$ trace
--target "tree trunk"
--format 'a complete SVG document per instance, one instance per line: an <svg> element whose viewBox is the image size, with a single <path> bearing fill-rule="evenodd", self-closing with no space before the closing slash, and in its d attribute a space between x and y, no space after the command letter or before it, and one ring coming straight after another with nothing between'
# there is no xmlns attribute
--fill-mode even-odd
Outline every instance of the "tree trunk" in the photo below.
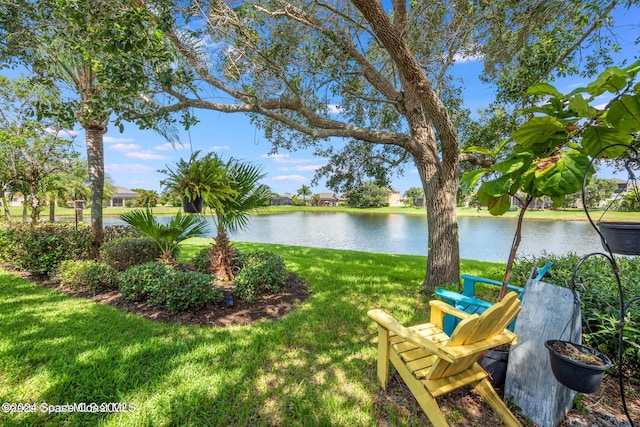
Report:
<svg viewBox="0 0 640 427"><path fill-rule="evenodd" d="M90 257L96 259L99 253L99 249L103 241L102 204L104 189L104 164L103 141L103 135L106 131L106 127L94 126L85 127L88 168L91 193L91 220L93 236Z"/></svg>
<svg viewBox="0 0 640 427"><path fill-rule="evenodd" d="M53 223L55 220L55 205L56 201L55 197L52 196L49 200L49 222Z"/></svg>
<svg viewBox="0 0 640 427"><path fill-rule="evenodd" d="M427 295L431 295L437 286L441 286L447 283L458 283L460 279L459 240L459 235L456 210L456 191L458 183L457 179L445 179L436 164L416 164L423 184L427 212L428 232L428 254L426 276L421 287L421 292Z"/></svg>
<svg viewBox="0 0 640 427"><path fill-rule="evenodd" d="M211 265L211 273L224 282L232 282L235 276L231 266L235 252L235 248L230 243L224 229L219 228L215 241L215 244L209 249L209 253Z"/></svg>
<svg viewBox="0 0 640 427"><path fill-rule="evenodd" d="M6 192L2 191L1 198L5 216L8 222L11 222L12 220L11 214L9 208L8 202L6 198L5 193Z"/></svg>

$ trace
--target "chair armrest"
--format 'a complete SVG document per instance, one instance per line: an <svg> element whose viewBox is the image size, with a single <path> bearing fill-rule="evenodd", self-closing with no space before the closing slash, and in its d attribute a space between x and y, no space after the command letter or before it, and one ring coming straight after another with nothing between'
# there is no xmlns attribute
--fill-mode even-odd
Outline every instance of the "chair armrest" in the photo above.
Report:
<svg viewBox="0 0 640 427"><path fill-rule="evenodd" d="M502 283L498 281L486 278L479 277L466 274L460 275L463 280L463 294L469 296L475 295L475 283L481 283L499 287L501 287ZM524 288L509 284L507 284L507 289L515 291L521 294L524 290Z"/></svg>
<svg viewBox="0 0 640 427"><path fill-rule="evenodd" d="M444 318L445 314L451 315L460 319L464 319L469 318L470 314L458 309L451 305L446 302L437 300L429 300L430 308L430 323L439 328L443 330L444 322ZM459 293L454 295L460 295Z"/></svg>
<svg viewBox="0 0 640 427"><path fill-rule="evenodd" d="M375 309L368 311L367 315L381 327L410 342L417 346L421 347L442 358L450 362L453 361L448 353L442 351L437 344L421 336L414 331L409 329L404 326L389 314L380 309Z"/></svg>
<svg viewBox="0 0 640 427"><path fill-rule="evenodd" d="M483 307L486 309L492 306L493 304L475 297L461 294L451 291L444 289L436 289L435 294L441 298L450 305L449 301L452 301L457 304L464 304L478 306Z"/></svg>

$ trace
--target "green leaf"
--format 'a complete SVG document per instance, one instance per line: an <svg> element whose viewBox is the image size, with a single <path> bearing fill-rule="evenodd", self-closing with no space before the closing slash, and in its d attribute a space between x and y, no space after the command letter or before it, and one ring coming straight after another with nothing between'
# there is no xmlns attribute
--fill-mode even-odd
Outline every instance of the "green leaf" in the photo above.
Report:
<svg viewBox="0 0 640 427"><path fill-rule="evenodd" d="M608 110L606 117L607 122L610 123L613 128L631 133L637 132L640 128L640 95L624 95L623 97L613 103Z"/></svg>
<svg viewBox="0 0 640 427"><path fill-rule="evenodd" d="M599 126L592 126L585 129L582 135L582 144L587 154L593 157L597 155L604 158L612 158L620 156L626 150L626 146L632 141L632 135L628 132L621 130ZM599 152L607 146L613 146L600 153Z"/></svg>
<svg viewBox="0 0 640 427"><path fill-rule="evenodd" d="M533 156L528 157L520 155L492 165L492 170L505 174L509 174L521 170L527 169L533 160Z"/></svg>
<svg viewBox="0 0 640 427"><path fill-rule="evenodd" d="M536 166L534 186L545 195L556 197L562 196L576 192L581 189L585 171L590 161L589 157L575 150L566 150L545 159L541 159Z"/></svg>
<svg viewBox="0 0 640 427"><path fill-rule="evenodd" d="M495 180L489 181L484 182L481 186L479 190L491 196L500 196L506 193L508 193L511 185L511 178L507 175L505 175L500 177Z"/></svg>
<svg viewBox="0 0 640 427"><path fill-rule="evenodd" d="M533 117L525 123L517 130L514 132L513 137L514 141L525 148L529 148L537 144L548 144L550 139L552 136L564 131L564 125L559 121L551 117Z"/></svg>
<svg viewBox="0 0 640 427"><path fill-rule="evenodd" d="M502 196L494 199L493 198L492 202L488 205L489 211L492 215L497 216L501 215L505 213L510 210L511 204L511 195L506 194Z"/></svg>
<svg viewBox="0 0 640 427"><path fill-rule="evenodd" d="M569 109L576 113L580 117L587 118L591 118L596 114L597 110L589 105L587 101L583 97L582 95L578 95L573 97L569 101Z"/></svg>
<svg viewBox="0 0 640 427"><path fill-rule="evenodd" d="M615 93L623 89L627 84L628 73L616 67L610 67L600 74L596 80L587 85L587 92L594 96L598 96L606 92Z"/></svg>
<svg viewBox="0 0 640 427"><path fill-rule="evenodd" d="M494 152L490 149L484 147L476 146L470 146L464 149L460 152L467 153L475 153L487 155L489 156L493 156Z"/></svg>
<svg viewBox="0 0 640 427"><path fill-rule="evenodd" d="M562 98L563 96L555 87L547 83L539 83L533 85L529 87L527 91L527 95L549 95L558 98Z"/></svg>
<svg viewBox="0 0 640 427"><path fill-rule="evenodd" d="M484 168L470 171L464 173L460 181L460 185L461 189L465 192L470 189L475 188L480 178L490 170Z"/></svg>

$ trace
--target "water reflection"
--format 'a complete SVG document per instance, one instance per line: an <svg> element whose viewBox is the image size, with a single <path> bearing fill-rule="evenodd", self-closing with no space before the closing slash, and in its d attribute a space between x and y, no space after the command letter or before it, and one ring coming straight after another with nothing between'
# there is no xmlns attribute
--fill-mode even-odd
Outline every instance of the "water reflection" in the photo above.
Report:
<svg viewBox="0 0 640 427"><path fill-rule="evenodd" d="M292 212L294 213L252 216L247 228L230 235L231 239L238 241L273 243L279 244L402 254L425 255L427 251L427 226L425 217L396 214L387 214L328 212ZM540 255L544 252L561 256L571 252L582 254L602 250L596 233L587 222L565 221L543 221L525 220L523 227L523 239L517 255ZM511 219L459 218L461 258L506 262L517 222ZM104 225L123 224L118 218L104 217ZM167 219L159 217L163 222Z"/></svg>

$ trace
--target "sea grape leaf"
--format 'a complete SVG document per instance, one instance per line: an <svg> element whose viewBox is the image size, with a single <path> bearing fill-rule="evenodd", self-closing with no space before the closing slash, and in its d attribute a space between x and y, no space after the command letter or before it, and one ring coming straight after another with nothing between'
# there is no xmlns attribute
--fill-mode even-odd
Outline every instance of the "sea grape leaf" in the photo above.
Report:
<svg viewBox="0 0 640 427"><path fill-rule="evenodd" d="M529 87L527 91L527 95L547 95L552 96L558 98L562 98L563 96L555 87L550 84L546 83L538 83Z"/></svg>
<svg viewBox="0 0 640 427"><path fill-rule="evenodd" d="M593 157L598 156L604 158L612 158L620 156L627 148L627 146L632 140L632 136L629 132L619 129L609 128L602 126L592 126L585 129L582 135L582 144L587 154ZM606 147L611 147L606 149Z"/></svg>
<svg viewBox="0 0 640 427"><path fill-rule="evenodd" d="M559 121L552 117L533 117L525 123L517 130L513 133L513 140L524 148L530 148L537 144L546 144L552 136L560 132L564 132L564 125Z"/></svg>
<svg viewBox="0 0 640 427"><path fill-rule="evenodd" d="M579 191L582 187L583 178L590 161L589 157L575 150L566 150L544 159L541 159L536 166L535 175L535 187L545 195L553 197L561 196Z"/></svg>
<svg viewBox="0 0 640 427"><path fill-rule="evenodd" d="M479 169L465 172L462 177L460 181L460 186L462 190L466 192L470 189L475 188L480 178L485 174L489 172L489 169Z"/></svg>
<svg viewBox="0 0 640 427"><path fill-rule="evenodd" d="M640 95L625 95L613 103L612 104L607 113L606 118L613 128L624 131L631 133L637 132L640 128Z"/></svg>
<svg viewBox="0 0 640 427"><path fill-rule="evenodd" d="M613 93L620 91L627 85L627 80L628 74L624 71L616 67L609 67L599 75L597 79L587 85L587 91L594 96L598 96L607 91Z"/></svg>

